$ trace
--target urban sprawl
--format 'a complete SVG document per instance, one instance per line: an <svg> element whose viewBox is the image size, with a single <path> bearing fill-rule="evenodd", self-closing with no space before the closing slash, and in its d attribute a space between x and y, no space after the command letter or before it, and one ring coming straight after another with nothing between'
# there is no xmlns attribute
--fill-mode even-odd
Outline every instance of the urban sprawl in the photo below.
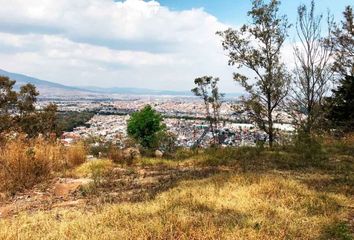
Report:
<svg viewBox="0 0 354 240"><path fill-rule="evenodd" d="M129 97L131 98L113 99L85 99L79 100L59 99L43 100L39 102L38 107L41 108L51 102L56 103L62 112L93 112L96 114L83 126L78 126L71 132L65 132L62 136L62 141L67 144L83 139L94 138L104 141L118 144L122 144L127 137L127 122L131 113L139 110L148 104L150 105L164 117L164 122L170 132L176 136L176 145L184 147L193 147L198 140L201 147L208 146L213 140L212 134L209 130L205 114L204 106L202 102L194 98L180 97ZM257 127L250 119L247 111L236 111L235 109L242 109L242 104L235 100L228 100L223 103L220 112L220 126L217 130L219 135L223 136L223 146L242 146L247 145L252 146L260 141L267 142L267 135ZM275 113L279 116L278 121L274 126L278 131L280 136L290 136L294 129L291 123L291 118L287 113Z"/></svg>

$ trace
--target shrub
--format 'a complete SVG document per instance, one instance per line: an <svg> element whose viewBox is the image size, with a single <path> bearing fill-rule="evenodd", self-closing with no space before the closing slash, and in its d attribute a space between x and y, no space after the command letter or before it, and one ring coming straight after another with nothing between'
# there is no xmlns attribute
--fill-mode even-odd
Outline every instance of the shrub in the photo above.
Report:
<svg viewBox="0 0 354 240"><path fill-rule="evenodd" d="M128 166L133 164L134 160L140 157L140 152L138 149L134 148L118 149L120 148L115 147L111 147L107 157L115 163L128 165Z"/></svg>
<svg viewBox="0 0 354 240"><path fill-rule="evenodd" d="M49 176L58 159L55 154L56 150L53 149L56 145L47 144L42 140L30 142L22 136L19 137L7 142L5 146L1 148L0 153L0 190L8 191L13 193L22 189L30 187Z"/></svg>
<svg viewBox="0 0 354 240"><path fill-rule="evenodd" d="M86 158L86 152L83 144L80 143L70 147L65 147L61 144L55 141L49 141L42 138L28 139L22 135L18 135L6 141L0 149L0 191L4 191L14 193L30 187L50 177L52 173L62 171L68 168L73 167L85 162Z"/></svg>
<svg viewBox="0 0 354 240"><path fill-rule="evenodd" d="M100 175L102 176L113 169L113 165L112 161L105 159L99 159L95 160L89 161L83 164L76 169L75 170L75 174L80 177L88 177L95 178L96 175Z"/></svg>
<svg viewBox="0 0 354 240"><path fill-rule="evenodd" d="M123 152L122 150L117 148L118 147L111 147L108 153L108 158L114 162L116 163L120 163L124 161L124 157Z"/></svg>
<svg viewBox="0 0 354 240"><path fill-rule="evenodd" d="M95 143L89 143L88 146L88 152L92 155L96 157L107 157L112 146L112 144L108 142L108 143L97 142Z"/></svg>
<svg viewBox="0 0 354 240"><path fill-rule="evenodd" d="M71 146L67 149L66 150L66 162L68 168L72 167L77 166L85 162L86 161L86 157L87 153L84 144L80 142L81 143L76 143L75 145Z"/></svg>
<svg viewBox="0 0 354 240"><path fill-rule="evenodd" d="M176 143L177 139L176 135L170 132L167 132L163 131L159 133L157 137L158 139L158 147L164 154L164 156L170 157L176 152L177 148L177 147Z"/></svg>
<svg viewBox="0 0 354 240"><path fill-rule="evenodd" d="M65 166L65 161L64 156L68 153L63 145L57 142L53 141L49 141L42 138L32 139L32 144L34 144L34 149L36 156L37 159L41 159L49 161L51 171L61 171ZM31 142L26 143L30 145L31 145Z"/></svg>

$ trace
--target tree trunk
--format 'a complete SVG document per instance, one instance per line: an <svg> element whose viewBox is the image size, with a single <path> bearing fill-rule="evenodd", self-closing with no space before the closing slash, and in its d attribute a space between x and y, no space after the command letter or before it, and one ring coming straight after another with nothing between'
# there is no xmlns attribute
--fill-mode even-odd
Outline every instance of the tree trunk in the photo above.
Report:
<svg viewBox="0 0 354 240"><path fill-rule="evenodd" d="M272 148L273 147L274 137L273 123L272 114L272 108L270 99L270 95L269 94L268 107L268 128L269 144L270 148Z"/></svg>

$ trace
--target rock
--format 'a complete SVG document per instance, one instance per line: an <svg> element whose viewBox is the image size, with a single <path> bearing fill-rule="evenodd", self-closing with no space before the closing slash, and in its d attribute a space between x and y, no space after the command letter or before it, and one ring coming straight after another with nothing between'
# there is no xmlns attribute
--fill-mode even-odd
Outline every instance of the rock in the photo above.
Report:
<svg viewBox="0 0 354 240"><path fill-rule="evenodd" d="M155 153L155 157L160 158L164 157L163 156L163 154L160 150L156 150Z"/></svg>
<svg viewBox="0 0 354 240"><path fill-rule="evenodd" d="M57 182L54 187L54 195L58 197L66 198L67 197L72 193L76 191L81 187L85 186L93 182L93 180L91 179L84 178L82 179L62 179Z"/></svg>

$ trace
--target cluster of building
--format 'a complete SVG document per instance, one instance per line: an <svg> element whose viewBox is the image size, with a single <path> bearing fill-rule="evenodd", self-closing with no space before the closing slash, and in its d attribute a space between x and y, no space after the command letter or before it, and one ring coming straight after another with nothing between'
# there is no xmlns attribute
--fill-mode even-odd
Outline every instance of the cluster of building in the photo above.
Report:
<svg viewBox="0 0 354 240"><path fill-rule="evenodd" d="M225 101L220 110L220 116L221 120L220 125L214 133L210 131L208 122L204 119L205 115L205 107L202 101L195 98L182 97L180 98L175 97L171 98L161 97L129 97L120 99L89 99L77 100L63 99L53 102L58 105L60 111L90 111L96 113L92 119L87 122L86 126L80 126L76 128L71 132L63 133L63 141L68 144L79 139L98 138L102 141L107 141L115 143L122 143L127 137L127 122L131 113L139 110L148 104L164 116L164 120L168 130L176 136L177 145L185 147L191 147L196 145L203 146L207 146L215 140L215 136L226 146L254 145L259 141L267 141L267 135L250 122L247 111L242 111L243 106L240 102L234 101ZM275 112L278 117L278 123L274 125L281 133L290 134L294 130L291 124L291 118L288 114L281 112ZM41 109L47 102L42 100L37 107Z"/></svg>
<svg viewBox="0 0 354 240"><path fill-rule="evenodd" d="M52 100L58 107L59 111L74 111L78 112L83 111L89 111L98 113L104 115L127 114L137 111L147 105L151 105L154 109L163 115L169 117L180 117L203 118L205 114L205 107L202 101L198 99L189 97L174 98L158 97L138 97L134 98L130 97L131 98L113 99L74 99L72 100L68 99ZM233 110L234 106L238 102L232 101L227 101L222 104L220 111L220 117L224 119L235 119L236 116ZM42 108L48 104L48 101L39 101L37 108ZM247 116L238 115L239 120L245 120Z"/></svg>
<svg viewBox="0 0 354 240"><path fill-rule="evenodd" d="M219 129L213 134L209 129L209 125L207 121L199 120L190 120L171 118L165 118L164 122L166 125L168 130L176 136L176 145L184 147L192 147L198 145L202 147L210 145L214 140L214 136L218 136L222 141L223 145L228 146L255 145L257 141L266 141L266 134L258 129L252 124L246 124L226 122L222 123ZM88 127L82 126L75 128L73 132L63 134L63 139L68 143L80 139L96 138L102 141L112 142L118 144L122 144L127 136L127 122L129 119L129 115L95 115L88 123ZM288 124L277 124L274 126L284 132L289 132L293 131L292 126Z"/></svg>

